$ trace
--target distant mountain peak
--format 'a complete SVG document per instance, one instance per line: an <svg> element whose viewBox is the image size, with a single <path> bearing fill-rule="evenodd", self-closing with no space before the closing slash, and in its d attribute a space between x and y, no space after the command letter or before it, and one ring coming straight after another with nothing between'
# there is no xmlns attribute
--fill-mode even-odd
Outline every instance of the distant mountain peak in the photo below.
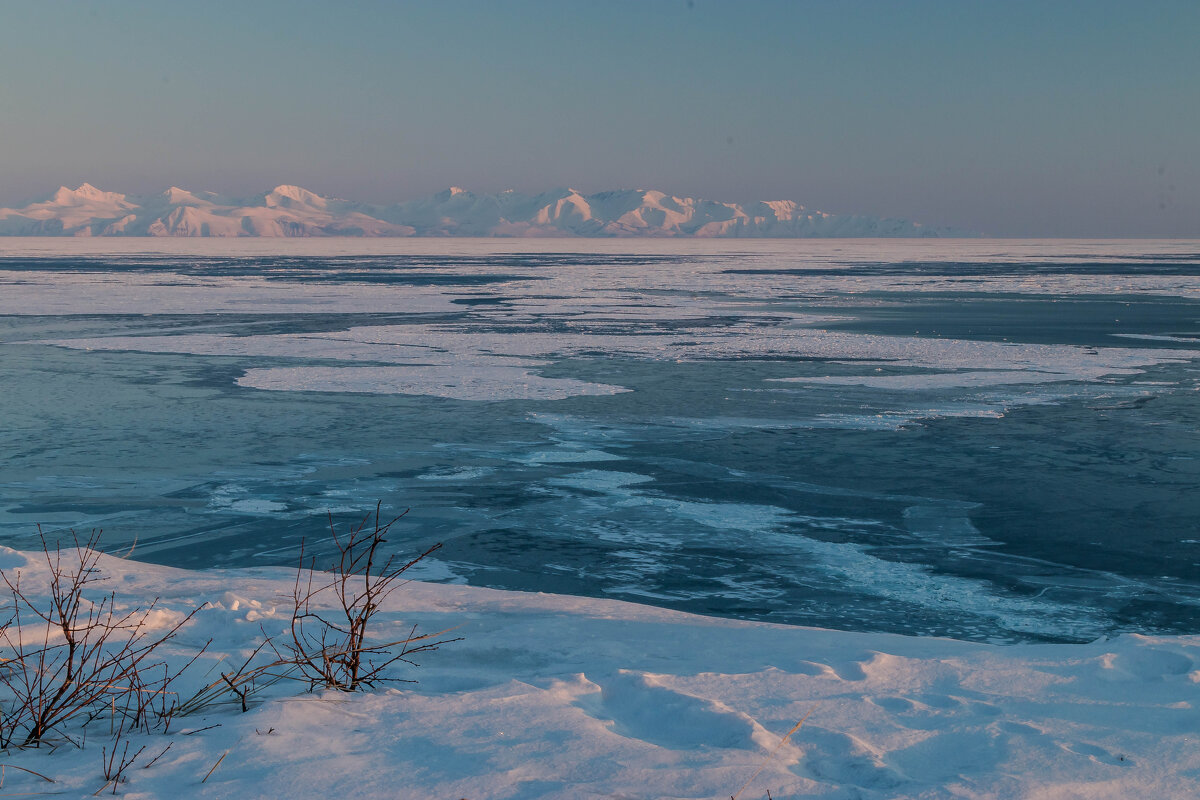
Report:
<svg viewBox="0 0 1200 800"><path fill-rule="evenodd" d="M155 198L158 202L170 205L187 205L206 204L207 202L194 193L175 186L171 186L160 194Z"/></svg>
<svg viewBox="0 0 1200 800"><path fill-rule="evenodd" d="M264 196L268 206L278 205L287 206L297 204L314 207L324 207L328 201L322 196L296 185L282 184L274 188Z"/></svg>
<svg viewBox="0 0 1200 800"><path fill-rule="evenodd" d="M434 200L446 201L456 197L463 196L464 198L474 197L473 193L466 189L458 186L451 186L431 196L429 199Z"/></svg>
<svg viewBox="0 0 1200 800"><path fill-rule="evenodd" d="M60 186L47 201L59 205L73 205L85 202L103 201L118 202L125 199L124 195L103 191L84 181L77 189L71 189L65 186Z"/></svg>
<svg viewBox="0 0 1200 800"><path fill-rule="evenodd" d="M0 235L193 236L516 236L788 238L821 237L913 237L973 235L944 228L932 228L903 220L829 214L810 210L790 199L741 204L679 196L652 189L623 189L587 194L573 188L557 188L531 195L509 190L496 194L476 194L456 185L423 199L385 206L363 204L328 198L293 184L284 184L248 200L234 200L208 192L192 192L174 185L156 195L139 198L101 190L85 182L75 189L60 187L50 198L19 208L0 208Z"/></svg>

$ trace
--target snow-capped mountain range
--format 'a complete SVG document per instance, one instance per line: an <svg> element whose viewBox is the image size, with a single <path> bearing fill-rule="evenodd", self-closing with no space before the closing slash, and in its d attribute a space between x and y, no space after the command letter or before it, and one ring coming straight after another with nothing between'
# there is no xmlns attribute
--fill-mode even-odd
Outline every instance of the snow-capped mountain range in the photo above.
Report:
<svg viewBox="0 0 1200 800"><path fill-rule="evenodd" d="M64 187L21 208L0 208L0 235L65 236L299 237L334 236L371 237L443 236L728 237L785 238L816 237L927 237L975 235L969 232L927 226L905 220L832 214L811 210L793 201L765 201L743 205L670 195L652 190L619 190L584 195L572 189L557 189L530 196L509 190L498 194L478 194L454 187L426 198L392 205L373 205L325 197L293 185L281 185L264 194L242 199L172 187L159 194L138 196L103 191L85 183L74 190Z"/></svg>

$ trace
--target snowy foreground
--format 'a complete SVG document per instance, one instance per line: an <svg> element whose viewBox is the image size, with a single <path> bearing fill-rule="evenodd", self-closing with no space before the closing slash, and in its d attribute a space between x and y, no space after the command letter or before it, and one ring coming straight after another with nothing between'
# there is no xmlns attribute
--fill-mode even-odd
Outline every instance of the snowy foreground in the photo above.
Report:
<svg viewBox="0 0 1200 800"><path fill-rule="evenodd" d="M303 694L296 685L276 686L246 714L230 703L175 721L168 733L132 737L133 748L148 747L117 792L128 798L212 797L217 798L728 798L750 781L738 797L925 798L1180 798L1200 796L1200 636L1161 638L1131 636L1085 645L993 646L947 640L831 631L709 618L614 601L411 582L394 595L377 632L395 638L416 622L427 632L454 626L464 639L423 657L421 667L403 673L421 682L364 694ZM289 618L293 572L284 568L191 572L104 557L100 564L120 602L145 605L158 596L167 612L153 618L164 627L200 604L205 606L172 643L172 659L182 659L211 637L214 645L192 671L194 684L247 653L263 634L281 630ZM8 753L0 763L35 770L55 779L54 785L8 768L0 794L92 795L104 783L101 760L107 732L90 731L84 750L64 747ZM40 556L2 548L0 567L36 595L47 574ZM805 725L780 747L780 739L806 714ZM148 769L141 766L169 744L172 748Z"/></svg>

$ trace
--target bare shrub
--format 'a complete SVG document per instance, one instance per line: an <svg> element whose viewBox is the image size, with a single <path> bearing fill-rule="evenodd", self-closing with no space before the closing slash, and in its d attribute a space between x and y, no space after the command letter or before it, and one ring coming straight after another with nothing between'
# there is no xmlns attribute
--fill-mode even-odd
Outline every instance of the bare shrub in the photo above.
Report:
<svg viewBox="0 0 1200 800"><path fill-rule="evenodd" d="M302 548L294 585L290 624L278 640L267 634L239 666L219 672L217 677L182 703L173 690L176 680L207 651L211 639L180 667L173 668L159 652L200 609L193 610L163 631L150 624L159 600L126 611L113 593L95 591L105 579L99 571L98 530L82 543L73 531L67 547L41 540L49 580L48 593L31 591L18 570L11 575L0 569L0 580L11 596L10 619L0 625L0 749L66 742L82 746L91 724L107 719L114 753L105 752L107 787L116 783L141 752L128 759L128 747L118 756L115 749L127 731L168 730L173 718L231 700L246 712L255 693L282 680L299 680L312 689L319 687L351 692L404 680L389 673L399 663L417 666L413 657L459 639L445 637L449 630L419 635L415 625L398 641L376 641L374 621L384 602L403 582L403 573L441 547L437 543L407 562L383 554L387 533L403 514L383 523L378 502L375 511L342 535L328 516L335 553L327 571L318 569L317 560Z"/></svg>
<svg viewBox="0 0 1200 800"><path fill-rule="evenodd" d="M81 543L72 531L73 546L49 545L43 535L41 544L50 579L48 597L41 601L23 586L19 569L13 577L0 570L0 578L12 596L11 618L0 631L0 647L6 656L0 674L0 748L40 745L53 735L74 743L72 734L107 716L110 730L150 729L174 706L170 685L191 662L174 670L156 654L194 616L196 609L165 630L153 631L149 621L156 608L157 599L144 608L119 610L114 591L95 597L91 591L105 579L99 572L98 530L85 541Z"/></svg>
<svg viewBox="0 0 1200 800"><path fill-rule="evenodd" d="M321 687L349 692L387 682L404 682L388 675L389 668L400 662L416 666L412 657L458 639L439 639L449 631L418 635L415 624L403 640L374 643L369 638L373 620L385 600L400 585L404 572L440 548L437 543L405 563L392 556L382 559L381 548L390 529L407 511L384 523L381 518L381 503L345 534L339 535L329 514L330 531L336 552L328 573L318 570L315 557L305 557L303 544L293 594L293 612L289 630L290 640L276 651L282 663L292 664L311 688ZM321 610L326 603L333 609Z"/></svg>

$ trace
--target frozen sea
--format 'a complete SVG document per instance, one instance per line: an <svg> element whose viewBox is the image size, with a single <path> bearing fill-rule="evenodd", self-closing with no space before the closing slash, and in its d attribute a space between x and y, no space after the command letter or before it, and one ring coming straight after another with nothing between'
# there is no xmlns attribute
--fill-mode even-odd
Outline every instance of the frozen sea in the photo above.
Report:
<svg viewBox="0 0 1200 800"><path fill-rule="evenodd" d="M752 620L994 641L1079 641L1122 632L1195 633L1200 615L1200 241L830 240L118 240L0 239L0 543L29 550L38 534L102 528L107 550L190 568L291 564L303 539L311 551L328 552L327 511L343 526L381 501L387 513L412 508L389 543L402 553L442 541L414 577L492 587L607 597Z"/></svg>

